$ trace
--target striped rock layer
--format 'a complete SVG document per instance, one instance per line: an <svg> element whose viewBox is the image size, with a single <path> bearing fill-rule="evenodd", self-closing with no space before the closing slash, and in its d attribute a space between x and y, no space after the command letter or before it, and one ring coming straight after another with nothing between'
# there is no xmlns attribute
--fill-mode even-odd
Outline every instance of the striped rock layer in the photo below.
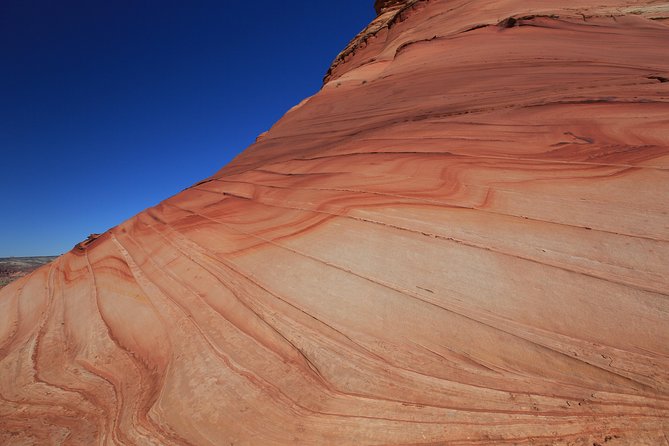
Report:
<svg viewBox="0 0 669 446"><path fill-rule="evenodd" d="M92 237L52 263L0 291L0 443L11 445L515 445L666 445L669 428L669 4L660 1L416 0L379 4L380 17L339 56L320 91L288 112L272 129L220 172L99 236Z"/></svg>

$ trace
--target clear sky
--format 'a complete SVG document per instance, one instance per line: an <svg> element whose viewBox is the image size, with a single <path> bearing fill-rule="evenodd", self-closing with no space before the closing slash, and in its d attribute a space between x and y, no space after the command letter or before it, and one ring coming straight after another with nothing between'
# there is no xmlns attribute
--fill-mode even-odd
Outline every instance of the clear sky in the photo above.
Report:
<svg viewBox="0 0 669 446"><path fill-rule="evenodd" d="M68 251L90 233L102 232L217 171L303 98L316 92L332 59L374 17L373 0L248 0L244 1L164 0L0 0L0 257L54 255Z"/></svg>

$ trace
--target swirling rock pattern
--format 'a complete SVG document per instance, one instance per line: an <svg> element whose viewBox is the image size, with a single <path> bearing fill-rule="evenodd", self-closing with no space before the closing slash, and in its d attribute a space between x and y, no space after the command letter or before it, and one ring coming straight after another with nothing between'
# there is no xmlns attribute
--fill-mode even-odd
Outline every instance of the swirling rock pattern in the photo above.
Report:
<svg viewBox="0 0 669 446"><path fill-rule="evenodd" d="M220 172L101 235L94 236L48 266L4 288L0 294L0 442L13 445L50 444L287 445L291 444L496 445L664 445L669 425L669 8L666 2L625 0L552 2L533 0L422 0L393 5L371 32L357 37L320 92L291 110L265 135Z"/></svg>

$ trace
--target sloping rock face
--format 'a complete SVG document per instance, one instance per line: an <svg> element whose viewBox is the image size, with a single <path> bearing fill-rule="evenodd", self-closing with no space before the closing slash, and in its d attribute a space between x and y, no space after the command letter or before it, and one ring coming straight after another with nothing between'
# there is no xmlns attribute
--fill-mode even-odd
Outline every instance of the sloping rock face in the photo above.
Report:
<svg viewBox="0 0 669 446"><path fill-rule="evenodd" d="M0 301L0 444L336 445L390 444L453 445L664 445L669 427L669 52L669 7L664 1L429 0L390 5L333 66L322 90L287 113L268 133L219 173L74 249L48 266L2 289Z"/></svg>

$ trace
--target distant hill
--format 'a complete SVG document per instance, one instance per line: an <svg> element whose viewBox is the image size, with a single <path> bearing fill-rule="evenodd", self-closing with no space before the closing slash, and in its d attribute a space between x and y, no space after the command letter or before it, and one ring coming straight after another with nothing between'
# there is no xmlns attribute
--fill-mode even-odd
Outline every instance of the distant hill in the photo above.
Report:
<svg viewBox="0 0 669 446"><path fill-rule="evenodd" d="M56 256L43 256L39 257L18 257L0 258L0 288L15 280L28 274L43 265L50 262L56 258Z"/></svg>

